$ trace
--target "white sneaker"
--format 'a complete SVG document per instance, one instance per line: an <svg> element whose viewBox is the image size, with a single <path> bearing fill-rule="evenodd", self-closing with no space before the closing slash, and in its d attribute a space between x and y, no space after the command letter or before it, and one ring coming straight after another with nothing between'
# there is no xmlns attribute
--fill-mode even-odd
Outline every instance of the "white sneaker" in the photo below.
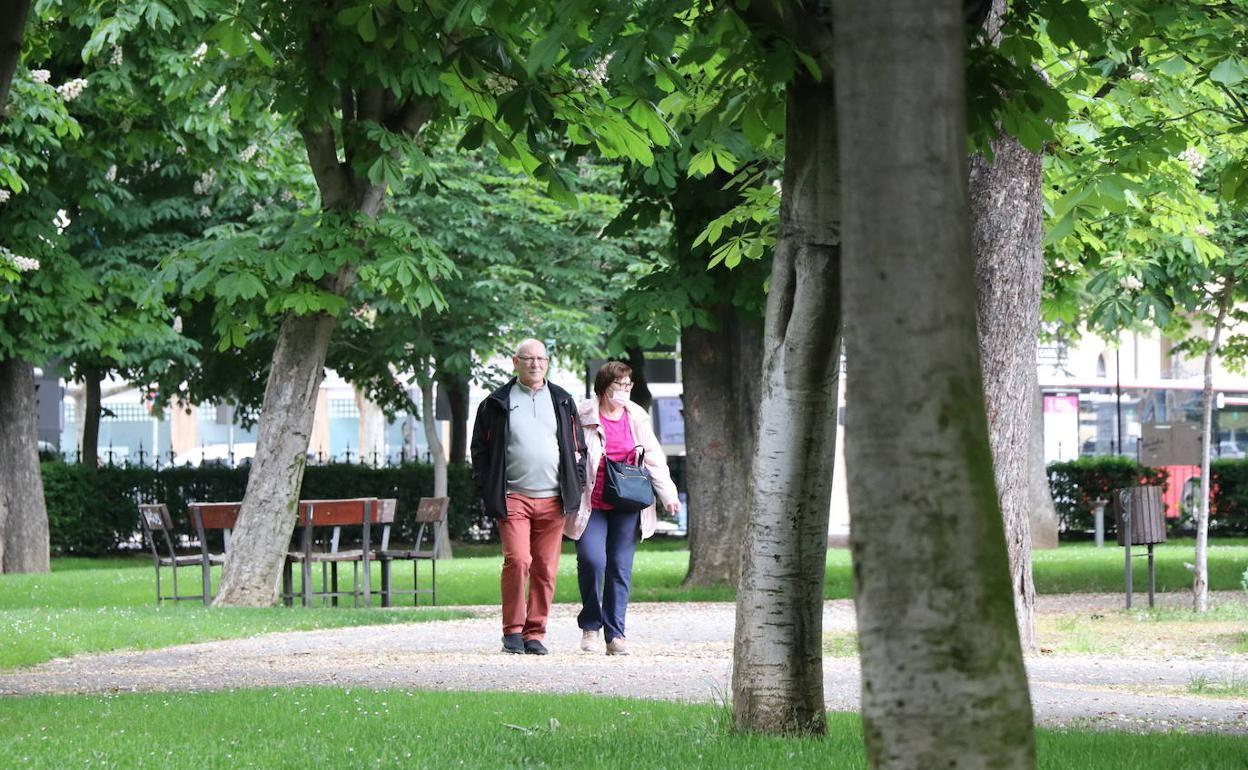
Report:
<svg viewBox="0 0 1248 770"><path fill-rule="evenodd" d="M624 637L617 637L606 643L606 655L629 655L626 642Z"/></svg>
<svg viewBox="0 0 1248 770"><path fill-rule="evenodd" d="M580 645L580 649L585 652L597 652L599 644L599 630L583 629L582 638Z"/></svg>

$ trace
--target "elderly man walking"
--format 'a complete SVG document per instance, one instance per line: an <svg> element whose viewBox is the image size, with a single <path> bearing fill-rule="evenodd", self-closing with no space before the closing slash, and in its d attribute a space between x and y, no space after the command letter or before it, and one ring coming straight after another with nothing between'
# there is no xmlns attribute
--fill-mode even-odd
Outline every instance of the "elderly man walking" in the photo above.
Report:
<svg viewBox="0 0 1248 770"><path fill-rule="evenodd" d="M501 577L503 652L548 655L543 643L550 606L554 592L565 514L577 512L585 480L585 459L582 433L573 396L545 379L549 362L545 345L537 339L526 339L518 346L512 359L517 375L482 401L476 416L471 447L474 478L486 512L498 520L504 559Z"/></svg>

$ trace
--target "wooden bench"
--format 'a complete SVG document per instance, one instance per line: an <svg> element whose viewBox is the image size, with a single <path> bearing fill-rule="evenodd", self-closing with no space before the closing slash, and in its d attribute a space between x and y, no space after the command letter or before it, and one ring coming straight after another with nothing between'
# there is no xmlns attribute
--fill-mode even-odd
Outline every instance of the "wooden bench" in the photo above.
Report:
<svg viewBox="0 0 1248 770"><path fill-rule="evenodd" d="M203 589L205 604L209 603L213 594L211 584L211 564L223 564L229 549L232 530L236 528L238 515L241 508L241 502L204 503L191 501L187 507L200 544L201 554ZM211 550L210 539L211 533L221 531L222 546L220 551L215 553Z"/></svg>
<svg viewBox="0 0 1248 770"><path fill-rule="evenodd" d="M166 599L175 601L200 599L206 604L211 601L210 586L210 563L223 563L223 556L209 555L204 549L201 535L201 555L178 555L170 535L173 530L172 520L166 503L138 504L140 525L152 556L156 574L156 595L158 606ZM203 592L198 595L180 595L178 589L178 567L201 565L203 577ZM170 567L172 571L172 595L164 596L161 590L161 567ZM161 555L157 543L157 532L161 536L165 553Z"/></svg>
<svg viewBox="0 0 1248 770"><path fill-rule="evenodd" d="M311 608L313 595L329 597L335 606L340 596L351 596L356 607L362 597L366 606L371 601L371 526L378 522L379 502L375 497L331 500L305 500L298 503L299 518L297 524L301 531L299 536L300 548L288 552L283 571L283 599L288 605L293 603L293 564L301 564L303 606ZM313 562L330 566L332 582L326 591L323 576L322 591L313 593L311 586L311 571ZM360 527L362 548L346 550L338 549L343 527ZM355 576L353 590L349 592L338 591L338 565L342 563L352 563ZM319 542L316 537L317 529L328 533Z"/></svg>
<svg viewBox="0 0 1248 770"><path fill-rule="evenodd" d="M420 498L415 519L419 525L412 549L391 549L389 545L390 525L394 522L395 508L393 500L383 500L382 513L383 532L380 548L375 556L381 563L382 597L382 607L391 607L394 593L413 595L414 605L419 606L419 595L430 594L432 604L436 606L436 567L438 550L440 545L441 523L446 517L449 506L449 498ZM392 584L391 564L398 560L411 560L413 567L413 590L394 591ZM418 564L422 560L429 560L431 567L430 589L420 589ZM425 546L426 532L429 532L429 546Z"/></svg>

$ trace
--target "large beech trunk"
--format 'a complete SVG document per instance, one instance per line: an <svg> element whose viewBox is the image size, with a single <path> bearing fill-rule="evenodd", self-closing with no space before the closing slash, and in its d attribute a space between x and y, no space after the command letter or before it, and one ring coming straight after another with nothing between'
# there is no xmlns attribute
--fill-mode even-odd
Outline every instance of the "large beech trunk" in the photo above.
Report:
<svg viewBox="0 0 1248 770"><path fill-rule="evenodd" d="M1027 151L1014 137L1000 136L992 142L993 162L978 154L970 159L969 193L978 303L978 333L985 399L997 492L1004 522L1016 616L1023 647L1034 648L1033 616L1035 599L1031 560L1032 453L1036 388L1036 354L1043 272L1042 238L1042 160L1039 154Z"/></svg>
<svg viewBox="0 0 1248 770"><path fill-rule="evenodd" d="M326 314L299 316L289 315L282 321L263 402L256 446L238 522L224 567L215 606L270 606L277 602L283 563L297 518L296 511L319 387L323 376L324 362L335 320Z"/></svg>
<svg viewBox="0 0 1248 770"><path fill-rule="evenodd" d="M736 584L739 574L750 491L750 466L754 449L761 354L763 347L761 328L752 318L739 318L739 310L723 305L715 311L716 330L688 327L682 331L683 387L683 411L685 422L685 477L689 503L688 523L690 559L685 585Z"/></svg>
<svg viewBox="0 0 1248 770"><path fill-rule="evenodd" d="M822 668L822 600L836 430L838 362L840 349L839 258L836 222L840 211L834 92L830 76L817 83L803 72L787 88L786 151L779 240L775 250L763 341L763 377L744 552L737 601L733 675L733 715L739 730L822 734L826 729Z"/></svg>
<svg viewBox="0 0 1248 770"><path fill-rule="evenodd" d="M1013 603L1003 525L993 477L976 330L976 291L966 188L963 8L953 0L897 0L869 3L834 0L837 95L845 202L843 227L845 339L848 366L846 445L856 602L862 669L862 714L867 755L872 766L892 768L970 767L1021 768L1034 766L1033 719Z"/></svg>
<svg viewBox="0 0 1248 770"><path fill-rule="evenodd" d="M48 522L38 456L34 365L19 359L0 359L0 573L48 572L50 568L50 548Z"/></svg>

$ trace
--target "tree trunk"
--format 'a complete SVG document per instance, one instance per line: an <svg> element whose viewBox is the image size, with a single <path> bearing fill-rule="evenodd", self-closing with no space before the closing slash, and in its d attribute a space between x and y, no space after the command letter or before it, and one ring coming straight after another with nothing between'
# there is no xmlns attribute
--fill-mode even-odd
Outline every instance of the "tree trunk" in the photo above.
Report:
<svg viewBox="0 0 1248 770"><path fill-rule="evenodd" d="M738 582L750 491L750 465L753 454L760 386L759 375L763 340L759 325L730 306L720 306L715 313L716 330L688 327L682 331L683 399L686 453L685 462L690 560L684 585L703 586Z"/></svg>
<svg viewBox="0 0 1248 770"><path fill-rule="evenodd" d="M1038 381L1038 374L1034 367L1030 371L1032 382L1030 388L1032 392L1031 425L1028 441L1030 454L1028 486L1030 490L1030 526L1033 550L1049 550L1058 548L1058 519L1047 474L1044 449L1042 397Z"/></svg>
<svg viewBox="0 0 1248 770"><path fill-rule="evenodd" d="M1043 272L1042 237L1042 156L1027 150L1013 137L1001 135L992 141L993 162L977 154L970 159L969 193L978 305L978 332L985 401L998 497L1004 522L1016 616L1024 649L1034 648L1033 618L1035 598L1031 561L1032 435L1036 390L1036 354Z"/></svg>
<svg viewBox="0 0 1248 770"><path fill-rule="evenodd" d="M50 546L47 514L38 456L34 368L32 364L18 359L0 359L0 573L48 572L50 568Z"/></svg>
<svg viewBox="0 0 1248 770"><path fill-rule="evenodd" d="M863 683L862 715L867 753L871 766L893 768L967 767L1022 768L1034 766L1033 719L1013 603L1003 525L993 477L976 332L975 280L966 188L963 4L920 0L867 3L834 0L837 95L845 205L843 223L847 377L846 455L851 513L851 542Z"/></svg>
<svg viewBox="0 0 1248 770"><path fill-rule="evenodd" d="M837 387L840 346L840 272L837 225L840 210L834 90L830 73L819 83L804 72L788 83L785 158L779 241L775 249L763 340L763 377L744 552L737 604L733 675L733 713L737 728L754 731L822 734L826 729L822 667L822 600L836 433Z"/></svg>
<svg viewBox="0 0 1248 770"><path fill-rule="evenodd" d="M417 370L417 381L421 390L422 406L422 423L434 469L434 497L446 497L448 493L448 462L437 426L432 376L420 365ZM439 526L438 544L435 559L452 559L448 521L444 519Z"/></svg>
<svg viewBox="0 0 1248 770"><path fill-rule="evenodd" d="M629 348L627 352L627 362L632 370L631 378L633 383L633 388L630 394L631 400L649 411L652 401L652 394L648 386L648 381L645 369L646 359L644 351L638 348Z"/></svg>
<svg viewBox="0 0 1248 770"><path fill-rule="evenodd" d="M96 369L85 369L83 373L83 397L79 402L82 407L78 414L80 433L79 455L80 461L94 467L98 466L98 448L102 407L101 374Z"/></svg>
<svg viewBox="0 0 1248 770"><path fill-rule="evenodd" d="M359 460L361 464L379 466L384 464L386 455L385 442L386 417L381 407L364 393L357 390L354 395L359 414L358 433Z"/></svg>
<svg viewBox="0 0 1248 770"><path fill-rule="evenodd" d="M469 379L465 376L439 373L437 379L438 387L446 397L450 407L451 418L450 423L450 449L447 459L449 463L467 463L469 403Z"/></svg>
<svg viewBox="0 0 1248 770"><path fill-rule="evenodd" d="M0 118L6 115L7 98L10 90L12 78L19 63L25 24L31 4L30 0L9 0L3 4L3 13L0 17Z"/></svg>
<svg viewBox="0 0 1248 770"><path fill-rule="evenodd" d="M287 315L281 325L266 388L256 446L238 522L224 567L215 606L269 606L276 603L285 555L297 518L296 510L319 386L322 379L326 352L335 321L325 313L303 316Z"/></svg>
<svg viewBox="0 0 1248 770"><path fill-rule="evenodd" d="M1213 364L1220 342L1221 335L1234 293L1234 275L1227 275L1212 332L1212 337L1204 358L1201 476L1201 501L1197 512L1194 580L1193 591L1193 608L1195 612L1205 613L1208 608L1208 574L1207 553L1208 531L1211 491L1210 466L1213 442L1212 415L1214 397L1213 386Z"/></svg>

